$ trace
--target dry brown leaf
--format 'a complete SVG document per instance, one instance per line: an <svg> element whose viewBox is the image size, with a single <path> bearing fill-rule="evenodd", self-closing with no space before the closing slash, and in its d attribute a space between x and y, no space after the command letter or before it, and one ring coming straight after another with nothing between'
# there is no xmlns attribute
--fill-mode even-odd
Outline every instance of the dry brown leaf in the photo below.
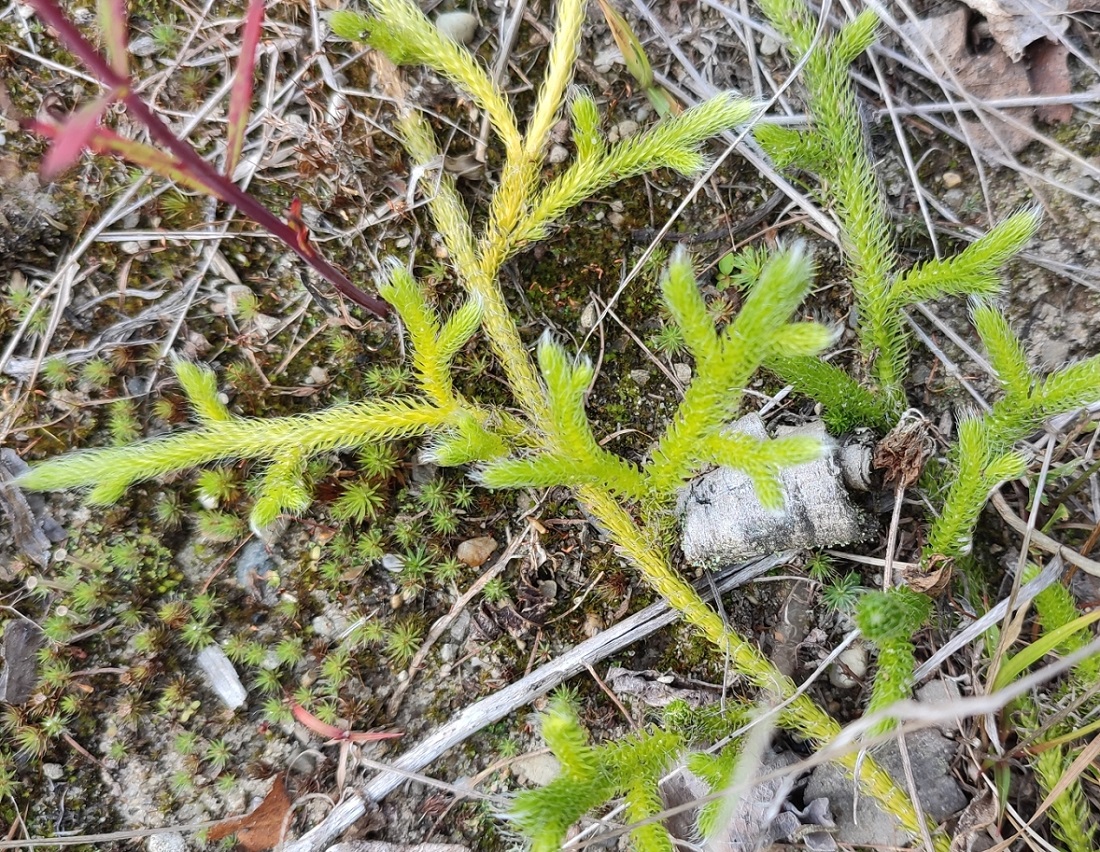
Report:
<svg viewBox="0 0 1100 852"><path fill-rule="evenodd" d="M990 34L1012 62L1020 62L1026 48L1034 42L1043 38L1055 40L1064 33L1068 25L1066 0L1045 0L1041 4L1029 0L965 0L968 6L984 16L989 27Z"/></svg>
<svg viewBox="0 0 1100 852"><path fill-rule="evenodd" d="M981 795L973 799L959 817L955 833L951 843L950 852L971 852L977 840L986 829L995 823L997 815L997 802L991 792L987 790Z"/></svg>
<svg viewBox="0 0 1100 852"><path fill-rule="evenodd" d="M283 838L292 804L281 775L276 777L273 786L262 802L249 815L228 818L209 830L208 839L215 842L231 835L236 835L238 847L246 852L266 852L276 846Z"/></svg>
<svg viewBox="0 0 1100 852"><path fill-rule="evenodd" d="M1012 61L1007 53L995 41L980 53L971 48L970 13L961 7L951 13L918 21L902 28L917 46L936 45L936 52L927 51L927 59L932 70L948 78L953 77L959 85L977 99L986 100L1027 97L1033 93L1024 63ZM1004 149L1016 154L1030 143L1032 136L1021 128L987 115L984 123L965 117L960 120L972 145L984 156L994 161L1004 160ZM1000 110L1027 126L1031 125L1034 113L1029 107Z"/></svg>
<svg viewBox="0 0 1100 852"><path fill-rule="evenodd" d="M1045 39L1040 39L1029 46L1027 53L1029 60L1029 76L1034 94L1044 96L1066 95L1070 93L1072 84L1070 71L1067 61L1070 51L1064 42L1055 42ZM1065 124L1073 117L1073 107L1070 103L1063 104L1042 104L1036 107L1036 113L1039 119L1049 124Z"/></svg>
<svg viewBox="0 0 1100 852"><path fill-rule="evenodd" d="M928 458L934 449L928 424L922 419L904 419L877 444L873 459L873 466L883 471L883 480L886 485L904 488L908 488L918 480Z"/></svg>
<svg viewBox="0 0 1100 852"><path fill-rule="evenodd" d="M953 560L947 557L936 555L931 559L926 567L919 564L903 571L903 583L914 591L933 596L937 596L946 589L953 572Z"/></svg>

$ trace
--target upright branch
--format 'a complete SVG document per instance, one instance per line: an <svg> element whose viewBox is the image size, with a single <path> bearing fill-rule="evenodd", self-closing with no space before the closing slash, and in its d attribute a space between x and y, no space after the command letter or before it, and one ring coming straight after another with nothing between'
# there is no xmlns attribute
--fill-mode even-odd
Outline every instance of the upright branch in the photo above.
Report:
<svg viewBox="0 0 1100 852"><path fill-rule="evenodd" d="M907 407L904 384L909 373L909 335L905 323L905 309L919 302L947 296L988 296L999 290L998 268L1020 251L1039 225L1035 210L1014 214L958 255L903 270L863 126L863 116L849 74L850 65L875 39L878 22L874 13L866 9L831 35L825 34L803 0L762 0L761 7L774 27L786 38L794 61L805 63L803 74L810 112L810 126L802 131L767 124L758 128L755 135L780 166L793 165L816 172L821 180L818 192L825 206L834 210L840 226L841 243L856 305L862 391L839 369L808 358L776 359L768 366L826 406L826 416L839 427L870 426L888 430Z"/></svg>

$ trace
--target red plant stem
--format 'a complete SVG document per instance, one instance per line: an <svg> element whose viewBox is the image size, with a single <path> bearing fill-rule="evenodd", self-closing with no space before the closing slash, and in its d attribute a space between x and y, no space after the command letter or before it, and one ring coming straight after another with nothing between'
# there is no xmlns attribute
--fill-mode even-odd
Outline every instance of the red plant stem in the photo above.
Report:
<svg viewBox="0 0 1100 852"><path fill-rule="evenodd" d="M54 0L25 0L43 22L56 31L60 40L108 90L113 91L135 118L147 127L153 139L176 156L182 169L189 172L211 189L215 197L232 206L291 249L312 267L342 295L383 319L389 314L389 305L381 299L365 293L313 249L311 243L299 239L299 233L214 168L191 147L176 136L132 90L130 81L116 72L109 63L66 17Z"/></svg>

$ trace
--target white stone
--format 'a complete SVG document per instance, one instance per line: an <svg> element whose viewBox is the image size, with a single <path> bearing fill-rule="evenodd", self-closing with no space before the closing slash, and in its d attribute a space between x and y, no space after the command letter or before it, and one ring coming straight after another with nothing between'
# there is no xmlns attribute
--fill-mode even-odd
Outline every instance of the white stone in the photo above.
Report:
<svg viewBox="0 0 1100 852"><path fill-rule="evenodd" d="M761 40L759 48L759 52L765 56L772 56L778 52L781 46L778 40L770 35L764 35Z"/></svg>
<svg viewBox="0 0 1100 852"><path fill-rule="evenodd" d="M187 852L188 845L183 835L178 832L172 831L166 831L162 833L151 835L146 841L146 848L147 852Z"/></svg>
<svg viewBox="0 0 1100 852"><path fill-rule="evenodd" d="M860 685L867 672L868 666L868 657L867 650L863 643L856 642L841 652L831 669L829 675L830 681L833 685L843 689L851 689Z"/></svg>
<svg viewBox="0 0 1100 852"><path fill-rule="evenodd" d="M460 10L442 13L436 17L436 25L442 34L460 44L467 45L472 42L477 30L478 24L477 17L467 11Z"/></svg>
<svg viewBox="0 0 1100 852"><path fill-rule="evenodd" d="M512 764L512 771L518 782L534 787L544 787L557 777L561 768L556 758L549 754L543 753L536 753L518 758Z"/></svg>
<svg viewBox="0 0 1100 852"><path fill-rule="evenodd" d="M218 645L209 645L198 654L197 662L208 684L215 693L230 710L235 710L244 704L247 698L247 693L231 661Z"/></svg>

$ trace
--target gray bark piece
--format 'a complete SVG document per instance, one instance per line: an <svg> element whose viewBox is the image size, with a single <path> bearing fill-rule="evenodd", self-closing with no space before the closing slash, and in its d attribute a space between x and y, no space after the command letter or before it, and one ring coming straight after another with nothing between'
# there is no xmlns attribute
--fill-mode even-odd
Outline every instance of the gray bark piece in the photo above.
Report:
<svg viewBox="0 0 1100 852"><path fill-rule="evenodd" d="M45 638L41 629L33 623L13 617L5 624L2 645L3 668L0 672L0 701L13 705L24 705L31 697L38 682L37 653L45 643Z"/></svg>
<svg viewBox="0 0 1100 852"><path fill-rule="evenodd" d="M665 707L674 701L684 701L689 707L698 708L715 703L720 695L720 689L709 684L697 686L689 685L681 679L663 675L655 671L633 671L614 666L608 670L606 681L609 687L616 695L633 697L650 707Z"/></svg>
<svg viewBox="0 0 1100 852"><path fill-rule="evenodd" d="M691 564L711 568L782 550L837 546L864 539L868 533L868 523L852 503L844 484L839 449L825 431L822 423L818 422L783 433L811 435L822 440L826 450L819 460L783 470L779 475L784 501L784 507L777 511L766 509L757 498L751 479L740 471L725 467L719 468L693 481L681 493L679 511L682 522L682 547L686 560ZM764 423L758 415L748 415L729 428L759 440L768 438Z"/></svg>
<svg viewBox="0 0 1100 852"><path fill-rule="evenodd" d="M0 450L0 515L6 518L11 530L11 543L20 551L40 567L45 568L49 562L51 545L66 539L66 532L46 513L45 502L41 495L33 492L25 493L11 481L28 471L29 467L13 449L4 448ZM0 579L10 580L15 577L8 565L0 565Z"/></svg>
<svg viewBox="0 0 1100 852"><path fill-rule="evenodd" d="M894 817L881 810L874 799L861 793L857 795L854 781L835 763L820 765L813 771L804 793L805 800L827 798L837 828L835 837L838 842L855 846L904 847L910 844L911 839ZM956 744L934 729L924 729L905 735L917 793L923 812L938 823L967 806L967 799L950 773L950 762L956 751ZM908 788L901 756L896 740L871 751L874 758L902 789Z"/></svg>

